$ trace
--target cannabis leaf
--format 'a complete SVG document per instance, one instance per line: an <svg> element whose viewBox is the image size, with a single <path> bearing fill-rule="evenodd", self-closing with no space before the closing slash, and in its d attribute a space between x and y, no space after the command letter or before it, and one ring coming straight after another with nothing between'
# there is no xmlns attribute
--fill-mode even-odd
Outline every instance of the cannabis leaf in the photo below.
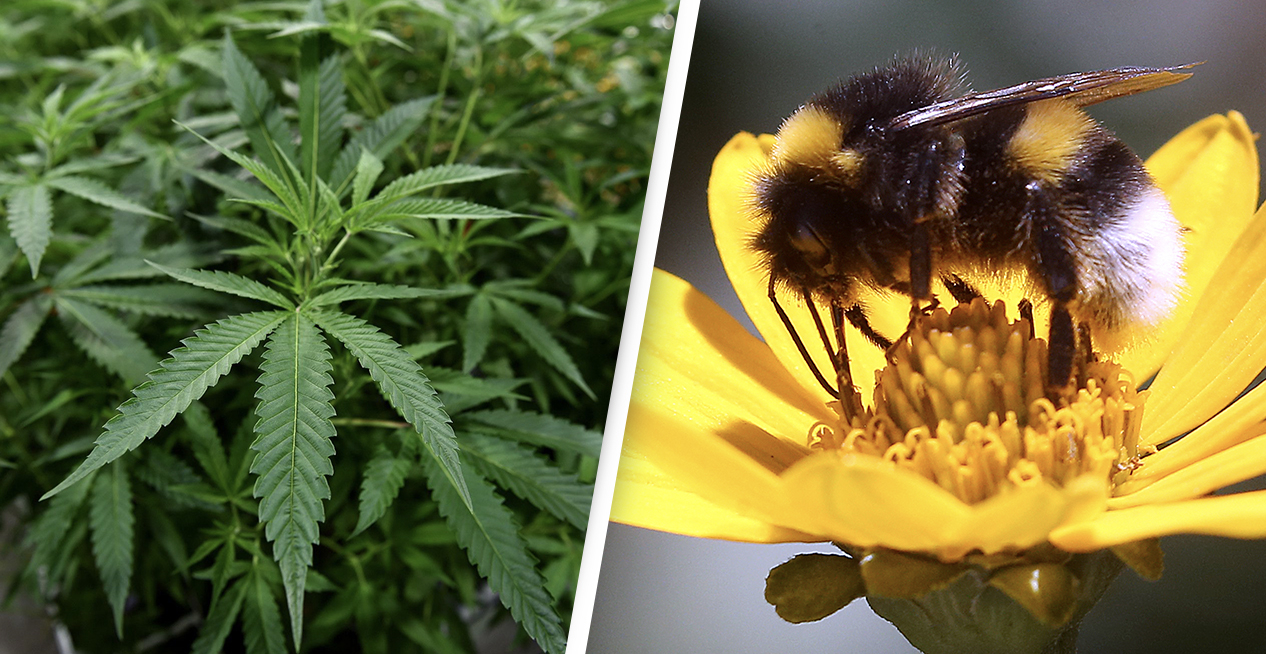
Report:
<svg viewBox="0 0 1266 654"><path fill-rule="evenodd" d="M560 619L554 609L542 578L535 568L535 561L527 550L511 515L493 489L474 469L465 466L464 473L470 492L470 506L462 503L451 486L436 482L440 478L437 461L432 457L424 457L423 462L428 472L427 480L443 514L470 558L517 621L545 651L551 654L561 654L566 646Z"/></svg>
<svg viewBox="0 0 1266 654"><path fill-rule="evenodd" d="M441 463L441 470L466 505L470 504L458 457L458 445L448 417L438 397L421 368L397 343L363 320L346 314L327 311L314 312L314 319L326 331L343 343L369 373L378 386L383 396L421 435L423 443L435 459Z"/></svg>
<svg viewBox="0 0 1266 654"><path fill-rule="evenodd" d="M123 624L123 613L133 569L133 547L135 519L133 513L131 488L125 467L117 464L107 468L102 474L97 476L92 490L89 514L94 557L105 587L107 599L113 612L116 633L122 638Z"/></svg>
<svg viewBox="0 0 1266 654"><path fill-rule="evenodd" d="M323 500L331 496L325 476L332 474L333 438L336 432L329 419L335 412L330 402L334 397L328 387L332 384L329 348L313 323L300 313L283 320L270 337L265 350L256 410L259 420L255 428L258 437L250 448L258 453L249 471L258 476L254 494L261 499L259 517L266 526L266 536L274 545L274 556L280 566L290 612L293 638L296 643L301 642L303 594L308 569L312 561L312 548L319 538L319 524L324 518Z"/></svg>
<svg viewBox="0 0 1266 654"><path fill-rule="evenodd" d="M160 362L159 369L148 374L149 380L133 390L133 397L119 406L119 413L108 421L87 459L68 477L41 498L54 496L104 465L113 461L154 435L192 402L197 399L247 353L254 349L287 315L281 312L258 312L227 318L195 332L195 336L183 341L184 347L172 351L170 358Z"/></svg>

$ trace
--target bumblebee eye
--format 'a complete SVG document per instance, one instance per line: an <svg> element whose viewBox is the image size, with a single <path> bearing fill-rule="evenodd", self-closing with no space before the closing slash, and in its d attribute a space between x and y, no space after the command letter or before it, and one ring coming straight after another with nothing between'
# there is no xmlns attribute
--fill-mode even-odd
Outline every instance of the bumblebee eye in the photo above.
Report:
<svg viewBox="0 0 1266 654"><path fill-rule="evenodd" d="M811 225L801 222L790 234L790 244L803 258L805 262L814 268L824 268L830 261L830 254L829 250L824 242Z"/></svg>

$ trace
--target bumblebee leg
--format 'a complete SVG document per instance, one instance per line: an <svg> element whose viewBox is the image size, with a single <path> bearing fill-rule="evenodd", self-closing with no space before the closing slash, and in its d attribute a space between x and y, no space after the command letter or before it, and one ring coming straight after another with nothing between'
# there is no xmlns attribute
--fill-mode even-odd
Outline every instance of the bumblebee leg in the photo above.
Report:
<svg viewBox="0 0 1266 654"><path fill-rule="evenodd" d="M1052 400L1058 397L1068 385L1071 376L1075 354L1077 350L1076 337L1071 316L1065 303L1056 301L1052 308L1050 330L1048 340L1048 395Z"/></svg>
<svg viewBox="0 0 1266 654"><path fill-rule="evenodd" d="M1035 338L1035 326L1032 303L1026 298L1019 302L1018 307L1021 318L1027 321L1029 329L1029 339Z"/></svg>
<svg viewBox="0 0 1266 654"><path fill-rule="evenodd" d="M1089 364L1097 360L1097 356L1094 351L1089 325L1085 322L1079 322L1077 326L1077 359L1076 363L1078 387L1084 387L1087 381Z"/></svg>
<svg viewBox="0 0 1266 654"><path fill-rule="evenodd" d="M916 221L912 226L910 241L910 248L911 258L909 267L910 285L909 291L916 307L920 300L932 300L931 286L932 276L931 263L930 240L926 224L922 221Z"/></svg>
<svg viewBox="0 0 1266 654"><path fill-rule="evenodd" d="M910 241L909 292L912 299L912 308L910 314L910 322L907 331L915 326L915 321L936 307L936 300L931 292L932 274L930 239L925 220L916 220L912 226ZM921 303L926 300L931 302L931 306L925 307Z"/></svg>
<svg viewBox="0 0 1266 654"><path fill-rule="evenodd" d="M830 312L834 332L839 348L838 353L835 359L839 397L846 422L851 424L853 417L862 415L864 411L860 397L852 378L845 337L844 326L845 311L836 299L831 302Z"/></svg>
<svg viewBox="0 0 1266 654"><path fill-rule="evenodd" d="M957 275L949 274L941 276L941 280L957 303L962 304L970 303L976 299L983 299L982 294L973 286Z"/></svg>
<svg viewBox="0 0 1266 654"><path fill-rule="evenodd" d="M895 341L889 341L885 349L885 358L890 363L895 363L894 355L897 347L908 339L909 335L916 329L919 319L930 314L940 306L939 298L934 297L924 306L916 299L911 308L906 330Z"/></svg>
<svg viewBox="0 0 1266 654"><path fill-rule="evenodd" d="M875 331L873 327L869 324L868 318L863 308L859 305L855 304L848 308L845 312L845 316L852 325L867 338L867 340L877 347L886 351L890 349L893 345L893 341Z"/></svg>
<svg viewBox="0 0 1266 654"><path fill-rule="evenodd" d="M1040 189L1030 185L1029 215L1037 231L1037 258L1042 278L1052 302L1051 321L1048 342L1048 369L1049 379L1048 394L1053 398L1058 395L1057 390L1066 388L1069 383L1077 348L1075 330L1068 306L1075 296L1077 287L1075 266L1055 208Z"/></svg>

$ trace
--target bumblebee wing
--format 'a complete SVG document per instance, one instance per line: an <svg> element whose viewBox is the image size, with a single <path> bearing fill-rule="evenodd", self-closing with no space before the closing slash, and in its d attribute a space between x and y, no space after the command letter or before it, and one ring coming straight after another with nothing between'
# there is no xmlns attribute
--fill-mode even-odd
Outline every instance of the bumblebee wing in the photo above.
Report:
<svg viewBox="0 0 1266 654"><path fill-rule="evenodd" d="M932 104L900 115L889 124L889 129L900 130L918 126L947 124L999 108L1059 97L1065 98L1079 106L1086 106L1114 98L1135 94L1180 82L1193 75L1188 71L1199 63L1162 68L1138 67L1122 67L1105 70L1070 74L1037 80L986 92L969 94L961 97Z"/></svg>

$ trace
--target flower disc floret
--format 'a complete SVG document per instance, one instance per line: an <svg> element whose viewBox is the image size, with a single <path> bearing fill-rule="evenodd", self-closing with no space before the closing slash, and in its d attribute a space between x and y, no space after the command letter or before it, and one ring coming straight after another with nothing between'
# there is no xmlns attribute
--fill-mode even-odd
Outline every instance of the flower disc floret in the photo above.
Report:
<svg viewBox="0 0 1266 654"><path fill-rule="evenodd" d="M1053 400L1046 396L1046 342L1035 337L1029 320L1008 321L1002 301L989 305L978 299L947 312L941 308L920 319L907 336L890 354L890 364L877 373L872 414L847 425L817 427L809 439L811 448L874 456L922 475L966 503L975 504L1015 487L1049 483L1061 488L1084 476L1111 482L1122 481L1140 460L1139 436L1146 391L1136 391L1132 377L1117 364L1093 361L1080 369L1076 386Z"/></svg>

